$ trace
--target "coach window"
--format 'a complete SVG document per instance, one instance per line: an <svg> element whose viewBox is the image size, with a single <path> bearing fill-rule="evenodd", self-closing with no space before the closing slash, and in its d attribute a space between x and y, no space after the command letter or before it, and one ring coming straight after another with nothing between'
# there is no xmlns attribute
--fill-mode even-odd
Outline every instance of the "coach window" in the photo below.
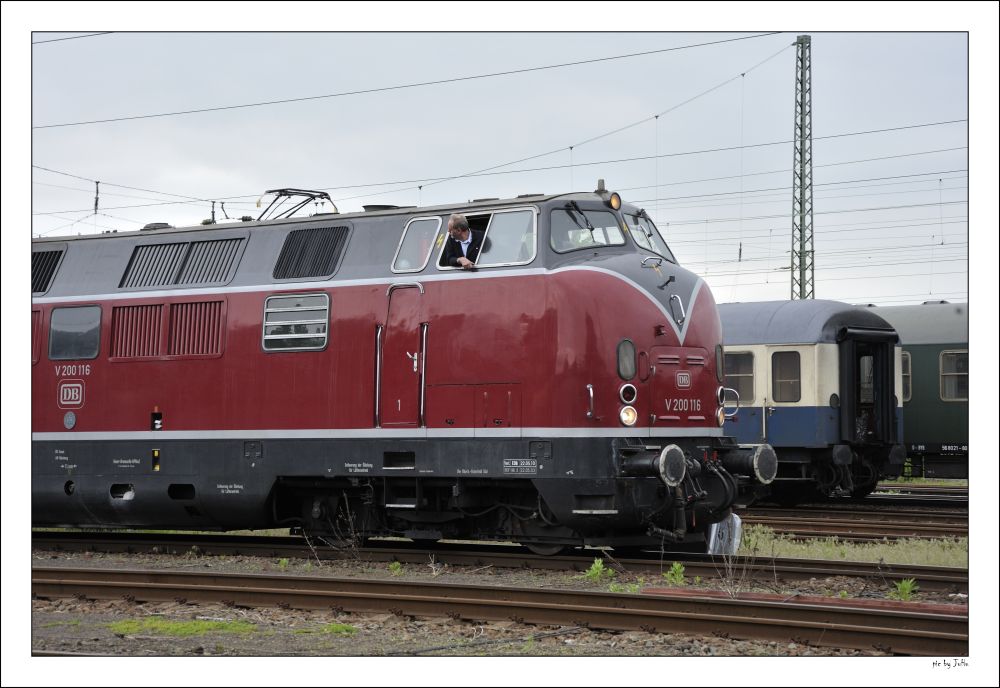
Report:
<svg viewBox="0 0 1000 688"><path fill-rule="evenodd" d="M50 360L70 360L93 359L97 357L99 351L101 310L100 306L85 306L81 307L57 308L52 311L50 321L49 356Z"/></svg>
<svg viewBox="0 0 1000 688"><path fill-rule="evenodd" d="M752 353L746 352L744 353L725 353L726 386L735 390L739 395L740 404L753 401L754 397L754 384L753 363L754 357ZM727 403L736 404L736 399L727 399Z"/></svg>
<svg viewBox="0 0 1000 688"><path fill-rule="evenodd" d="M800 353L795 351L777 352L772 354L772 394L775 402L798 402L801 398L801 380Z"/></svg>
<svg viewBox="0 0 1000 688"><path fill-rule="evenodd" d="M410 220L404 229L392 266L392 272L399 273L419 272L425 268L435 245L435 240L441 227L442 221L440 217L420 218Z"/></svg>
<svg viewBox="0 0 1000 688"><path fill-rule="evenodd" d="M940 355L940 396L943 401L968 401L968 350L959 351L943 351Z"/></svg>
<svg viewBox="0 0 1000 688"><path fill-rule="evenodd" d="M909 352L903 351L901 355L902 391L903 395L903 402L909 402L912 396L912 384L911 361L911 356Z"/></svg>
<svg viewBox="0 0 1000 688"><path fill-rule="evenodd" d="M326 293L271 296L265 300L263 331L263 347L265 351L307 351L324 349L327 343L329 312L329 297Z"/></svg>
<svg viewBox="0 0 1000 688"><path fill-rule="evenodd" d="M606 211L580 210L570 204L564 207L551 210L550 245L556 252L561 253L582 249L614 245L625 245L625 238L614 214Z"/></svg>

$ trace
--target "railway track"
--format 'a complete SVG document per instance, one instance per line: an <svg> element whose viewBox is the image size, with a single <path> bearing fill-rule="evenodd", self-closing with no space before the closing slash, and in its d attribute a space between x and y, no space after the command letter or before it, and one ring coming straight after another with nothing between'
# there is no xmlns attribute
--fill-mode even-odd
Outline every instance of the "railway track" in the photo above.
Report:
<svg viewBox="0 0 1000 688"><path fill-rule="evenodd" d="M99 600L126 598L137 602L176 601L221 603L238 607L274 606L301 609L330 609L353 612L388 612L400 616L450 616L475 621L512 619L522 623L579 626L593 629L723 635L734 638L759 639L857 649L876 649L895 654L929 656L959 656L968 655L968 615L966 606L844 603L819 603L816 599L786 600L685 594L667 590L628 595L601 592L350 579L264 574L211 574L156 570L113 570L35 566L32 570L32 594L39 598L80 597Z"/></svg>
<svg viewBox="0 0 1000 688"><path fill-rule="evenodd" d="M848 500L855 503L889 504L896 506L941 506L957 508L968 506L969 498L968 487L953 486L920 485L898 484L889 482L879 484L873 493L859 500Z"/></svg>
<svg viewBox="0 0 1000 688"><path fill-rule="evenodd" d="M627 556L595 549L572 550L556 556L538 556L517 545L439 543L431 549L404 541L371 541L363 548L336 548L308 542L301 536L272 537L210 534L184 535L176 534L37 532L33 534L32 547L39 550L183 554L194 552L207 555L366 561L417 564L435 563L456 566L585 571L596 557L623 571L659 575L674 562L682 563L688 577L717 578L736 570L747 578L777 583L840 576L868 579L884 585L908 578L914 578L923 590L968 593L968 570L943 567L764 557L717 557L685 553L632 552Z"/></svg>
<svg viewBox="0 0 1000 688"><path fill-rule="evenodd" d="M950 497L968 497L968 486L947 486L924 484L911 484L903 482L884 482L878 484L874 494L885 493L889 492L910 495L916 495Z"/></svg>
<svg viewBox="0 0 1000 688"><path fill-rule="evenodd" d="M910 511L863 509L825 509L821 507L800 507L793 509L750 508L738 511L745 525L757 524L766 526L778 533L801 539L831 537L847 540L874 540L907 538L926 539L961 537L968 537L968 514L954 511Z"/></svg>

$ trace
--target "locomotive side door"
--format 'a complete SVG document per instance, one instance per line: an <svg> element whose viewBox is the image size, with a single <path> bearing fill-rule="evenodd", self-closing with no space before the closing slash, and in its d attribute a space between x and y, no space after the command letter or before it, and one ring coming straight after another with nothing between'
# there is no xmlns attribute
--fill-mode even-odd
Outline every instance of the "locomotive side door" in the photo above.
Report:
<svg viewBox="0 0 1000 688"><path fill-rule="evenodd" d="M417 427L421 424L423 382L425 326L421 325L421 312L423 288L419 283L392 284L388 292L389 303L383 344L381 349L379 403L381 426L394 428Z"/></svg>

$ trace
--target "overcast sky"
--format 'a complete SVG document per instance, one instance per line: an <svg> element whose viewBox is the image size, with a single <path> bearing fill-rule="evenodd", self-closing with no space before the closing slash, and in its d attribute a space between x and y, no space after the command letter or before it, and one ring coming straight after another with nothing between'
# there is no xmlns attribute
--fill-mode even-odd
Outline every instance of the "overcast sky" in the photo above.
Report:
<svg viewBox="0 0 1000 688"><path fill-rule="evenodd" d="M10 327L27 315L21 299L29 237L135 230L152 221L189 226L210 217L214 199L218 218L260 214L256 202L268 188L294 187L328 191L342 213L370 203L429 206L478 198L594 190L598 178L652 215L682 264L705 278L719 302L789 298L796 36L811 35L816 296L856 303L911 304L934 299L964 301L976 290L972 329L986 345L973 360L972 397L996 384L997 3L880 4L578 3L557 5L266 3L195 4L3 3L4 313L4 368L4 524L23 524L28 470L24 460L20 497L11 494L11 462L27 455L27 435L12 449L8 426L29 424L23 399L12 391L26 386L27 341ZM265 33L306 28L364 33ZM989 470L989 500L995 508L996 473ZM983 563L996 562L994 533ZM95 181L101 182L98 214L93 215ZM995 460L982 443L974 459ZM995 446L995 413L985 420ZM215 107L216 111L148 117ZM255 33L187 33L192 29ZM308 98L274 105L235 106Z"/></svg>
<svg viewBox="0 0 1000 688"><path fill-rule="evenodd" d="M293 187L328 191L341 212L359 211L365 202L431 206L476 198L593 190L598 178L651 213L683 265L707 278L719 301L781 299L790 295L796 32L758 33L178 33L115 33L62 40L80 33L34 33L31 57L32 235L41 236L138 229L150 221L192 226L211 216L211 200L217 199L216 217L254 215L264 190ZM969 210L968 37L965 33L812 33L815 296L852 302L888 304L967 299ZM372 90L389 90L249 107L231 106ZM153 117L147 115L229 107L216 111ZM95 181L101 181L98 213L94 214ZM488 174L449 178L490 168Z"/></svg>

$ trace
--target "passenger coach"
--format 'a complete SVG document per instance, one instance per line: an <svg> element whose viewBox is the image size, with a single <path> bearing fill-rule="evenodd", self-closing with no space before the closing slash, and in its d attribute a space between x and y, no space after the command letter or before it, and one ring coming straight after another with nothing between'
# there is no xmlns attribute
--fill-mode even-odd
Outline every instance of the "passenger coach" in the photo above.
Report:
<svg viewBox="0 0 1000 688"><path fill-rule="evenodd" d="M911 306L875 307L872 312L888 321L899 333L902 349L902 402L906 420L903 430L903 439L908 455L911 473L916 476L944 478L967 478L969 447L969 387L968 304L940 301Z"/></svg>
<svg viewBox="0 0 1000 688"><path fill-rule="evenodd" d="M871 493L880 477L899 475L906 454L900 443L903 419L900 405L902 382L897 332L876 312L825 299L719 304L725 343L725 378L728 389L728 411L726 431L742 443L767 442L778 455L778 474L770 489L776 499L792 502L820 494L848 493L858 497Z"/></svg>

